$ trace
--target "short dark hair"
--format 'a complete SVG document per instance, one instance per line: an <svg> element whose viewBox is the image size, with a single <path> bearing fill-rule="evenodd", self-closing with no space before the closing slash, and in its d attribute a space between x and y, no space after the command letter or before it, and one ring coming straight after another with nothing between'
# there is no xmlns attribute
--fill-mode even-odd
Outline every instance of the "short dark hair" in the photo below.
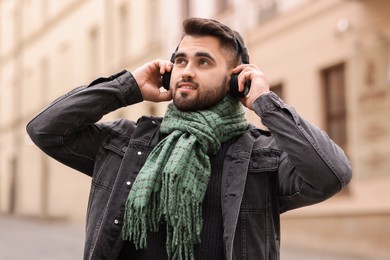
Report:
<svg viewBox="0 0 390 260"><path fill-rule="evenodd" d="M188 18L183 21L183 33L182 37L187 35L196 36L210 36L218 38L222 48L228 51L229 56L232 58L228 60L228 64L233 67L235 67L241 63L241 52L238 45L237 40L240 40L242 44L244 42L240 34L227 26L213 19L199 18Z"/></svg>

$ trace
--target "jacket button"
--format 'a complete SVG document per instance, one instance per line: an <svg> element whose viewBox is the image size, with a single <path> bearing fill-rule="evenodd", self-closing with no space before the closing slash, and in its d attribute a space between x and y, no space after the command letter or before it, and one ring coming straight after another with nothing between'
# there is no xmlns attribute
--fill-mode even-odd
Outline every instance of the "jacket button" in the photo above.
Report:
<svg viewBox="0 0 390 260"><path fill-rule="evenodd" d="M259 166L258 161L257 163L256 161L252 163L252 165L254 168L258 168Z"/></svg>
<svg viewBox="0 0 390 260"><path fill-rule="evenodd" d="M118 225L119 224L119 220L117 219L115 219L114 222L115 225Z"/></svg>
<svg viewBox="0 0 390 260"><path fill-rule="evenodd" d="M139 151L138 150L137 155L141 155L142 153L143 152Z"/></svg>
<svg viewBox="0 0 390 260"><path fill-rule="evenodd" d="M128 148L127 147L123 147L121 150L124 152L126 152Z"/></svg>
<svg viewBox="0 0 390 260"><path fill-rule="evenodd" d="M132 182L128 181L127 180L126 185L130 186L128 185L131 185L131 183Z"/></svg>

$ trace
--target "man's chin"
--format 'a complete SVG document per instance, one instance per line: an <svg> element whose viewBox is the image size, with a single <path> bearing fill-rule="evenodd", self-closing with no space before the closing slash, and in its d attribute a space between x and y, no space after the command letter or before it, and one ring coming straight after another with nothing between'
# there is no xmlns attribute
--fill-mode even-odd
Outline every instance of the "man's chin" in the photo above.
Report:
<svg viewBox="0 0 390 260"><path fill-rule="evenodd" d="M178 102L174 100L173 103L176 108L181 111L186 112L197 111L196 106L193 105L188 103Z"/></svg>
<svg viewBox="0 0 390 260"><path fill-rule="evenodd" d="M191 111L195 111L198 110L198 106L199 106L198 102L194 99L190 98L186 95L178 95L173 99L173 103L176 108L181 111L187 112Z"/></svg>
<svg viewBox="0 0 390 260"><path fill-rule="evenodd" d="M211 95L207 98L203 98L197 97L194 98L187 95L175 95L174 100L173 98L173 103L178 110L185 112L204 110L210 109L223 99L224 96L215 97L210 99Z"/></svg>

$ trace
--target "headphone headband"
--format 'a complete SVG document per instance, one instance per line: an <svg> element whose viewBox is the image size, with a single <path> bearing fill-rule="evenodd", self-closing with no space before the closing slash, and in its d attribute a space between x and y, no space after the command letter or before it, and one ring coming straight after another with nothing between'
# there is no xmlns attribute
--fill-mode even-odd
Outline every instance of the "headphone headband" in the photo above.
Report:
<svg viewBox="0 0 390 260"><path fill-rule="evenodd" d="M246 48L241 40L237 37L235 37L236 42L238 47L238 50L241 55L241 57L242 63L247 64L251 63L249 61L249 55Z"/></svg>

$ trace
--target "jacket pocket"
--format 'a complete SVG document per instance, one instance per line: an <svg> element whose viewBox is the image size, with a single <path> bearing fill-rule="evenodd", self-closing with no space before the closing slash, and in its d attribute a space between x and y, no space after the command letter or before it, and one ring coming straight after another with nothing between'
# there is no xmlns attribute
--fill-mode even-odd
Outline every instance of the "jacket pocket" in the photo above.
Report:
<svg viewBox="0 0 390 260"><path fill-rule="evenodd" d="M257 210L263 210L270 206L269 205L271 198L272 187L274 179L277 173L280 153L276 150L268 149L259 149L253 151L250 159L247 177L242 205L242 210L246 210L250 211Z"/></svg>
<svg viewBox="0 0 390 260"><path fill-rule="evenodd" d="M120 165L128 146L129 138L125 136L110 136L105 139L101 148L98 153L93 176L93 182L98 185L106 188L111 189L112 185L115 180L115 176L119 169ZM106 174L109 172L111 174Z"/></svg>

